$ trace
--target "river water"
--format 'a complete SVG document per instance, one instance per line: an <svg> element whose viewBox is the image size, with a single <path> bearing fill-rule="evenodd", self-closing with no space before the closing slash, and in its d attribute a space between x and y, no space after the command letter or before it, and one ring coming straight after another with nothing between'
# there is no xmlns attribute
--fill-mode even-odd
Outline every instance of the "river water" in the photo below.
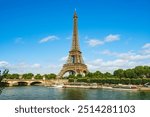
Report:
<svg viewBox="0 0 150 117"><path fill-rule="evenodd" d="M21 87L7 87L3 89L1 94L0 96L0 100L150 100L150 92L132 91L110 90L112 89L88 89L70 88L53 88L41 86L23 86Z"/></svg>

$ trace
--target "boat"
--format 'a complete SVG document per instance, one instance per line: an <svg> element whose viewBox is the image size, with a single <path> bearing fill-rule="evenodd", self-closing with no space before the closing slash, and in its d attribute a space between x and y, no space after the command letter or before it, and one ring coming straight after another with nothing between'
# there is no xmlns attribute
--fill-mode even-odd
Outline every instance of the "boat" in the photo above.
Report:
<svg viewBox="0 0 150 117"><path fill-rule="evenodd" d="M103 86L100 88L105 89L112 89L112 87L107 86Z"/></svg>
<svg viewBox="0 0 150 117"><path fill-rule="evenodd" d="M64 84L54 84L52 85L51 86L51 87L56 88L63 88L64 86Z"/></svg>

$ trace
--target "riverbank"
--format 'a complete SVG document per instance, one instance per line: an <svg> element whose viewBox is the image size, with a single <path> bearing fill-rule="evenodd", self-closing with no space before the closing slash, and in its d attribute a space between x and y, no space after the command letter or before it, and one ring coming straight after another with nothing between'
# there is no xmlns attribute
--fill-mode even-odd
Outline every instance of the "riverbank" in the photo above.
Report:
<svg viewBox="0 0 150 117"><path fill-rule="evenodd" d="M98 85L95 83L91 84L67 84L62 87L65 88L77 88L92 89L104 89L119 90L123 90L138 91L150 91L150 87L145 87L141 85L120 85L122 84L114 85L110 84L112 85Z"/></svg>

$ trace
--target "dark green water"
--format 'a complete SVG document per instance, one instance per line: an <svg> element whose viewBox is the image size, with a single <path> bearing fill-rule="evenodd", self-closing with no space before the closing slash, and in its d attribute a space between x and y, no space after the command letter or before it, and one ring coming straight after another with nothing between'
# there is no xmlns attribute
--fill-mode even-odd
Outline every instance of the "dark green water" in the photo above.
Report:
<svg viewBox="0 0 150 117"><path fill-rule="evenodd" d="M4 89L3 90L0 96L0 99L3 100L150 100L150 92L131 91L123 91L107 89L87 89L69 88L53 88L38 86L25 86L21 87L8 87Z"/></svg>

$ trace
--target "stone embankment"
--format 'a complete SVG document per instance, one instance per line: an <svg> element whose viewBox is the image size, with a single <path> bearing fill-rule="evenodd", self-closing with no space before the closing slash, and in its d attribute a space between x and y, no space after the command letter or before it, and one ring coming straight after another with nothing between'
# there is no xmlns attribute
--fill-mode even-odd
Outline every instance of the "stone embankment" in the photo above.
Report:
<svg viewBox="0 0 150 117"><path fill-rule="evenodd" d="M116 85L99 85L96 83L69 83L65 85L64 84L63 88L81 88L96 89L105 89L118 90L122 90L137 91L150 91L150 87L145 87L141 85L140 86L138 85L120 85L122 84Z"/></svg>

